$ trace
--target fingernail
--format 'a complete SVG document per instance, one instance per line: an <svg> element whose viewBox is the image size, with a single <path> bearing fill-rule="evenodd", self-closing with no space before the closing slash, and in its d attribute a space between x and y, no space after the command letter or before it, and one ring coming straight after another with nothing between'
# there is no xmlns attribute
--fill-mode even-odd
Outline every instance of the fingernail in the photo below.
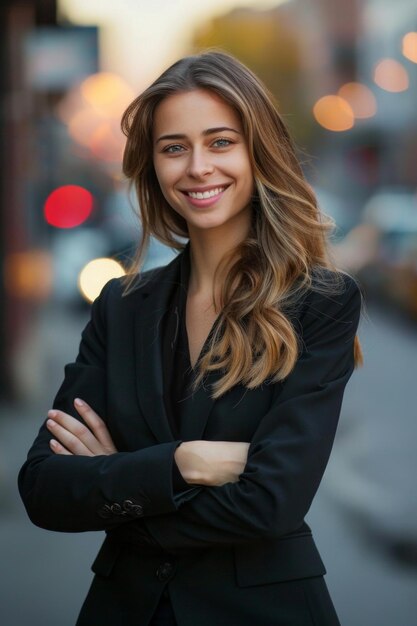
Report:
<svg viewBox="0 0 417 626"><path fill-rule="evenodd" d="M81 399L77 398L74 400L74 404L80 407L84 406L85 404Z"/></svg>
<svg viewBox="0 0 417 626"><path fill-rule="evenodd" d="M57 447L58 446L58 442L55 440L51 439L50 441L50 445L53 447Z"/></svg>
<svg viewBox="0 0 417 626"><path fill-rule="evenodd" d="M47 426L50 427L54 427L56 425L54 421L49 419L47 421Z"/></svg>
<svg viewBox="0 0 417 626"><path fill-rule="evenodd" d="M53 418L56 417L57 414L55 410L49 410L47 414L48 416Z"/></svg>

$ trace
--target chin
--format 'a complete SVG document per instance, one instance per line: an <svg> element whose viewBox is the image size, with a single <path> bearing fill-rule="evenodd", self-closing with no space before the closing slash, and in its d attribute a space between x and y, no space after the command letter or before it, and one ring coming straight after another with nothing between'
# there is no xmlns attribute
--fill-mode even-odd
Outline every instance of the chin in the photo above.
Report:
<svg viewBox="0 0 417 626"><path fill-rule="evenodd" d="M216 217L210 218L209 216L205 219L194 219L187 221L192 227L204 230L221 227L226 224L229 220L214 218Z"/></svg>

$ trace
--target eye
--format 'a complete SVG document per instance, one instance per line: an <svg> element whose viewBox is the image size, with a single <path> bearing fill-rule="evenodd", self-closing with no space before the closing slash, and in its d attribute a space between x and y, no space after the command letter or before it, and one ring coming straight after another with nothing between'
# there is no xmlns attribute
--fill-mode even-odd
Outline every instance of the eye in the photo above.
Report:
<svg viewBox="0 0 417 626"><path fill-rule="evenodd" d="M217 144L217 147L223 148L221 147L227 147L233 143L232 141L226 138L219 138L213 142L213 145Z"/></svg>
<svg viewBox="0 0 417 626"><path fill-rule="evenodd" d="M165 152L171 154L178 152L182 149L182 146L178 144L173 144L175 145L171 145L164 148L162 152Z"/></svg>

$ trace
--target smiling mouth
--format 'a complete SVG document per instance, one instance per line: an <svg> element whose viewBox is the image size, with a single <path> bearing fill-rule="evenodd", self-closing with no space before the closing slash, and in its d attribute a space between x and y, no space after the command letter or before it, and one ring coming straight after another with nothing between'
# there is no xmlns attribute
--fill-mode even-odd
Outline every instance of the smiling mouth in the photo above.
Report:
<svg viewBox="0 0 417 626"><path fill-rule="evenodd" d="M223 192L229 186L221 186L223 187L219 187L203 192L184 192L186 196L187 195L194 199L198 199L199 200L211 198L216 196Z"/></svg>

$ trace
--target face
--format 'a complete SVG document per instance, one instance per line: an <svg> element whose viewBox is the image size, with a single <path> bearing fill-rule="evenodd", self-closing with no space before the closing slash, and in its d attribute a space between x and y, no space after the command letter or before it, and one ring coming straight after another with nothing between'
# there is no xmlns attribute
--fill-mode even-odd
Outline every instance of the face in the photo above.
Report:
<svg viewBox="0 0 417 626"><path fill-rule="evenodd" d="M231 227L250 230L251 198L254 186L252 169L239 115L215 93L200 89L169 96L157 106L154 116L153 141L153 160L156 173L163 195L172 208L187 221L190 234L196 229L207 229Z"/></svg>

